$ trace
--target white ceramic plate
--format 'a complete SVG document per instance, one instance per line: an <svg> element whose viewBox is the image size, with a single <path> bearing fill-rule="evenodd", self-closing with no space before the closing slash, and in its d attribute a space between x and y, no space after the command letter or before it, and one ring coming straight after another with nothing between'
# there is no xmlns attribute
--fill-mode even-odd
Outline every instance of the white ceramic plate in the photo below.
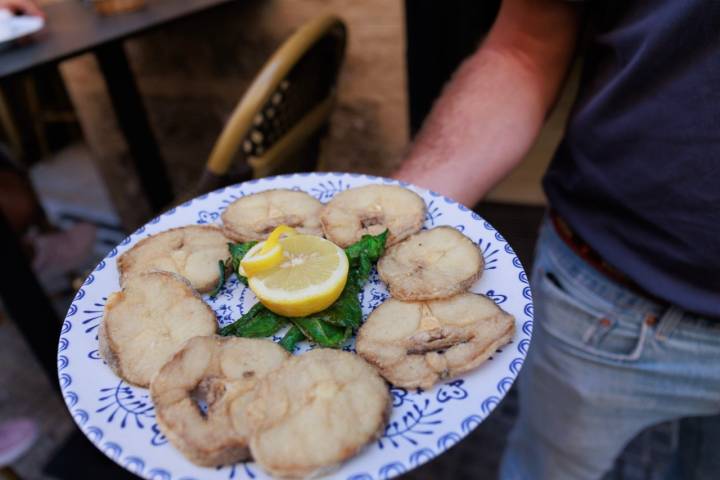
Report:
<svg viewBox="0 0 720 480"><path fill-rule="evenodd" d="M6 9L0 9L0 47L4 46L14 41L41 30L44 26L45 22L42 17L25 15L16 16Z"/></svg>
<svg viewBox="0 0 720 480"><path fill-rule="evenodd" d="M273 188L291 188L305 191L326 203L338 192L351 187L378 183L395 184L393 180L356 174L314 173L279 176L243 183L202 196L170 210L146 224L114 248L87 278L75 297L62 327L58 356L59 379L67 406L81 430L101 451L128 470L148 479L161 480L221 479L226 480L268 478L255 463L241 463L214 469L194 466L169 444L157 425L148 391L125 384L105 365L98 353L97 333L107 295L119 289L116 261L119 255L147 236L176 226L220 223L220 214L227 205L244 195ZM522 365L530 344L533 322L533 306L527 276L511 247L493 227L467 208L435 193L403 184L423 196L428 208L425 226L449 225L458 229L479 245L485 257L485 272L471 290L489 296L516 318L517 333L513 341L473 372L425 391L391 388L394 407L390 421L382 437L328 477L350 480L389 479L419 466L447 450L469 433L489 415L510 388ZM256 302L254 295L232 276L216 299L205 298L215 311L222 326L236 319ZM386 288L374 273L361 296L365 315L387 298ZM313 347L303 342L298 350L306 350Z"/></svg>

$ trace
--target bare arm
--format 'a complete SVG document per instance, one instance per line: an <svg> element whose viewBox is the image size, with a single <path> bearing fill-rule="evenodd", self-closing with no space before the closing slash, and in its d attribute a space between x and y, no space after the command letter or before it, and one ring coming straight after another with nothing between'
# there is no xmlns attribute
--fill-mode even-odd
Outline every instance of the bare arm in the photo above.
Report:
<svg viewBox="0 0 720 480"><path fill-rule="evenodd" d="M463 63L434 106L403 164L394 177L440 192L471 207L519 163L532 145L560 90L574 52L579 20L576 6L560 0L504 0L497 19L481 47Z"/></svg>

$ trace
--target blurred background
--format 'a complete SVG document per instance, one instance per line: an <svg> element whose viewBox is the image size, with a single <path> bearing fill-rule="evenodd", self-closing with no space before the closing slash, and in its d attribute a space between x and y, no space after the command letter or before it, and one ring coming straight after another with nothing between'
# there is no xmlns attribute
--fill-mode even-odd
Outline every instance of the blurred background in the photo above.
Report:
<svg viewBox="0 0 720 480"><path fill-rule="evenodd" d="M30 450L2 466L4 474L29 479L56 478L130 478L97 451L78 433L58 395L54 367L59 323L85 274L129 233L178 200L222 184L285 171L324 170L390 175L402 160L403 153L453 70L475 47L494 20L499 2L463 0L216 0L42 0L45 24L38 32L0 44L0 184L3 258L9 259L2 285L3 308L0 318L0 422L26 416L38 423L39 436ZM574 96L576 69L542 135L522 166L502 182L476 210L503 232L527 266L531 261L535 235L545 204L539 181L560 137ZM517 407L514 390L485 424L449 452L406 478L493 478ZM627 450L608 479L657 479L676 443L677 426L670 423L641 434ZM329 12L341 17L293 57L283 43ZM285 77L257 77L270 58L288 63ZM299 102L294 92L311 88L312 79L325 86ZM327 62L328 55L345 56L342 63ZM310 128L312 111L323 113ZM225 143L216 144L227 124Z"/></svg>

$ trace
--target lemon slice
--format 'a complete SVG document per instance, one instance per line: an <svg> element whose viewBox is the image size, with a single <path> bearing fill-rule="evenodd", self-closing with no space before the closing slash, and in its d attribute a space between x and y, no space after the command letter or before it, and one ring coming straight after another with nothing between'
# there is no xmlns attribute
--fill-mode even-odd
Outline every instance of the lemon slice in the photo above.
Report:
<svg viewBox="0 0 720 480"><path fill-rule="evenodd" d="M241 261L238 271L241 275L248 277L253 275L258 272L275 266L283 261L282 248L278 243L266 253L261 252L266 242L262 241L252 247Z"/></svg>
<svg viewBox="0 0 720 480"><path fill-rule="evenodd" d="M294 235L279 241L282 248L282 262L270 268L258 272L248 278L248 284L263 305L272 311L281 315L292 317L305 316L322 310L330 306L340 295L346 283L349 268L347 256L343 250L332 242L316 236L308 235Z"/></svg>
<svg viewBox="0 0 720 480"><path fill-rule="evenodd" d="M261 242L251 248L241 261L239 273L244 276L252 276L259 272L273 267L279 264L283 261L282 248L280 244L280 238L284 235L289 236L296 235L295 230L285 225L280 225L274 229L266 241Z"/></svg>

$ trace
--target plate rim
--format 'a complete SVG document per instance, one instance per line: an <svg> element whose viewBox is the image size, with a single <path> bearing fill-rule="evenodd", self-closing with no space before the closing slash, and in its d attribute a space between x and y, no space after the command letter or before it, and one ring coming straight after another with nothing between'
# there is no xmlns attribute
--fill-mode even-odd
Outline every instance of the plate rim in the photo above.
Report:
<svg viewBox="0 0 720 480"><path fill-rule="evenodd" d="M104 268L105 260L116 256L118 247L128 245L135 236L142 234L148 225L160 223L164 217L174 215L178 209L189 207L198 200L204 200L213 195L220 195L228 190L241 189L245 185L256 185L262 183L272 183L297 177L347 177L365 179L377 184L395 185L427 192L431 197L440 199L464 212L469 212L474 220L481 222L484 228L494 233L496 239L504 243L505 253L512 257L512 264L519 270L518 279L523 285L523 297L527 302L523 310L525 315L522 324L522 332L525 336L516 347L520 356L512 359L508 375L500 380L506 382L501 393L501 383L496 386L501 396L484 399L481 406L482 416L473 414L466 418L477 417L478 421L466 431L463 424L463 433L448 432L444 437L454 435L449 446L426 452L414 463L412 457L423 452L419 451L412 454L409 469L401 462L391 462L380 469L378 475L362 474L351 475L347 480L371 480L375 478L389 479L415 469L447 452L453 446L468 435L493 412L515 382L522 368L533 335L534 313L532 293L524 266L508 242L489 222L466 206L446 196L426 188L404 181L370 174L347 172L301 172L264 177L226 186L198 196L163 211L139 227L108 252L89 274L88 279L95 272ZM94 446L123 469L140 477L150 479L153 471L161 471L168 475L162 480L170 480L172 475L161 467L146 466L144 459L130 456L113 455L101 446L100 441L90 437L84 422L76 416L75 408L79 400L78 395L69 389L71 384L63 379L63 371L69 360L61 354L69 347L69 342L65 337L72 325L68 319L78 299L82 286L74 297L62 323L57 353L58 367L58 379L66 407L76 425ZM138 473L130 469L128 465L133 459L142 462L142 473ZM178 474L177 478L191 480L186 475ZM331 473L321 478L334 478ZM239 462L233 465L240 465L246 462ZM387 474L383 474L383 469L387 469ZM286 188L284 185L275 188ZM85 279L83 286L88 285Z"/></svg>
<svg viewBox="0 0 720 480"><path fill-rule="evenodd" d="M25 22L32 20L32 21L36 22L29 30L4 38L0 38L0 46L6 45L36 33L43 29L45 25L45 20L43 17L35 15L15 15L7 21L10 22L16 22L20 19Z"/></svg>

